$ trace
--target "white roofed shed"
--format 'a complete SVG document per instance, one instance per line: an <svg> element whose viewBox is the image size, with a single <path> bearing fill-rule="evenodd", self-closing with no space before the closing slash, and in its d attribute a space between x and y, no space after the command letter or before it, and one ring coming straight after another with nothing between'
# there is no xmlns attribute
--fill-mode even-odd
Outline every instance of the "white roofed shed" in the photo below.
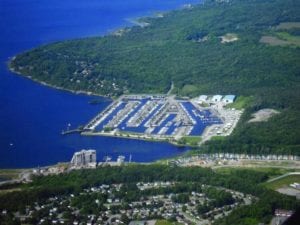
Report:
<svg viewBox="0 0 300 225"><path fill-rule="evenodd" d="M215 102L220 102L221 101L223 96L221 95L215 95L212 97L212 101Z"/></svg>
<svg viewBox="0 0 300 225"><path fill-rule="evenodd" d="M208 98L208 96L206 95L200 95L198 99L199 102L206 102Z"/></svg>
<svg viewBox="0 0 300 225"><path fill-rule="evenodd" d="M223 99L222 101L226 103L233 103L236 97L235 95L226 95Z"/></svg>

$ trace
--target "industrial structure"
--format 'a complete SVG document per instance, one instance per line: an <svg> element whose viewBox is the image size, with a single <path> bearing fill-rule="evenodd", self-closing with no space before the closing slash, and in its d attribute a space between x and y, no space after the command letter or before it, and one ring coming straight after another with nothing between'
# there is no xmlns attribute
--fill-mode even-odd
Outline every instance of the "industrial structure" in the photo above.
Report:
<svg viewBox="0 0 300 225"><path fill-rule="evenodd" d="M228 95L224 96L225 97L221 100L225 103L233 103L235 99L235 95Z"/></svg>
<svg viewBox="0 0 300 225"><path fill-rule="evenodd" d="M223 97L222 95L215 95L212 97L212 101L215 102L220 102Z"/></svg>
<svg viewBox="0 0 300 225"><path fill-rule="evenodd" d="M72 158L70 165L72 169L89 168L95 168L97 164L96 159L96 150L82 150L78 152L75 152Z"/></svg>
<svg viewBox="0 0 300 225"><path fill-rule="evenodd" d="M197 99L196 101L201 104L204 103L214 103L221 102L225 104L233 103L235 101L236 97L235 95L218 95L210 96L204 95L200 95Z"/></svg>

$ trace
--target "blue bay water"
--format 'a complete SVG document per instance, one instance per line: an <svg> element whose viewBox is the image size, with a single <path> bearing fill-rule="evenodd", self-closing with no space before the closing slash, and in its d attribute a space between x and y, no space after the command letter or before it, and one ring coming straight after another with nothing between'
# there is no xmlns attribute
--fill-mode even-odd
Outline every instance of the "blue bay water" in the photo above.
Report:
<svg viewBox="0 0 300 225"><path fill-rule="evenodd" d="M0 168L16 168L41 166L69 160L74 152L83 148L92 148L97 150L98 161L109 154L114 160L119 155L132 156L133 161L146 162L177 155L183 152L187 148L179 148L166 143L159 143L103 137L83 137L76 134L63 137L60 133L69 124L74 128L87 122L100 111L104 109L110 102L104 101L96 106L87 103L95 97L81 95L76 95L63 91L55 90L38 84L8 71L7 66L7 61L16 54L43 44L74 38L102 35L121 27L129 25L126 19L150 14L154 12L175 9L187 3L196 3L200 0L113 0L109 1L103 0L53 0L49 1L43 0L0 0L0 7L0 142Z"/></svg>

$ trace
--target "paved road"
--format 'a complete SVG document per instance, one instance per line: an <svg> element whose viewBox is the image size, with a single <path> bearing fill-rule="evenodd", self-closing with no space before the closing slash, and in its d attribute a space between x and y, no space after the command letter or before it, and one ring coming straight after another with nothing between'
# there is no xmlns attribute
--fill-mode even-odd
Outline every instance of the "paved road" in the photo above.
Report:
<svg viewBox="0 0 300 225"><path fill-rule="evenodd" d="M167 93L168 97L169 96L171 95L174 88L174 83L172 80L171 86L168 92Z"/></svg>
<svg viewBox="0 0 300 225"><path fill-rule="evenodd" d="M291 173L287 173L283 175L273 178L267 181L269 183L283 178L291 175L300 175L300 172L289 172Z"/></svg>

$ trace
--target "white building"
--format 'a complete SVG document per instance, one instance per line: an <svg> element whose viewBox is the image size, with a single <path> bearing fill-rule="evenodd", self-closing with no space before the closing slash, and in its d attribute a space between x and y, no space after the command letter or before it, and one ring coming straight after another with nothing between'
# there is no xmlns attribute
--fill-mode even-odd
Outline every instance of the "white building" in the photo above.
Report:
<svg viewBox="0 0 300 225"><path fill-rule="evenodd" d="M125 156L120 155L119 157L118 155L117 162L119 164L120 164L124 163L125 159Z"/></svg>
<svg viewBox="0 0 300 225"><path fill-rule="evenodd" d="M300 184L298 183L292 183L294 184L290 184L290 186L296 189L300 189Z"/></svg>
<svg viewBox="0 0 300 225"><path fill-rule="evenodd" d="M236 97L235 95L226 95L223 99L222 101L225 103L233 103Z"/></svg>
<svg viewBox="0 0 300 225"><path fill-rule="evenodd" d="M77 168L92 168L96 167L96 150L82 150L79 152L75 152L72 158L71 162L71 166Z"/></svg>
<svg viewBox="0 0 300 225"><path fill-rule="evenodd" d="M221 95L214 95L212 98L212 102L220 102L221 101L223 96Z"/></svg>
<svg viewBox="0 0 300 225"><path fill-rule="evenodd" d="M200 95L198 99L196 100L200 103L203 103L207 101L208 100L208 96L206 95Z"/></svg>

